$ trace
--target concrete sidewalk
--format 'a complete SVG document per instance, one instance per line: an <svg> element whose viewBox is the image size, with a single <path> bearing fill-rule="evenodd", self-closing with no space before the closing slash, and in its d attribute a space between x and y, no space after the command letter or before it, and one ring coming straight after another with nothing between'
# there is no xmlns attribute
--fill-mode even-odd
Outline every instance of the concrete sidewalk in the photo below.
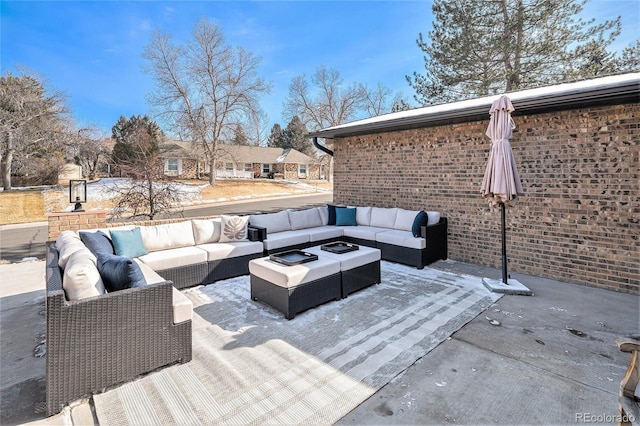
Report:
<svg viewBox="0 0 640 426"><path fill-rule="evenodd" d="M514 273L513 277L534 291L534 296L505 296L404 372L341 420L341 424L519 424L616 423L618 384L628 365L629 355L618 351L613 340L618 337L640 336L640 297ZM0 424L92 424L95 420L89 401L82 401L56 416L44 419L45 383L45 359L41 354L45 328L44 305L45 261L0 265ZM439 261L432 267L481 277L500 278L500 270L452 261Z"/></svg>

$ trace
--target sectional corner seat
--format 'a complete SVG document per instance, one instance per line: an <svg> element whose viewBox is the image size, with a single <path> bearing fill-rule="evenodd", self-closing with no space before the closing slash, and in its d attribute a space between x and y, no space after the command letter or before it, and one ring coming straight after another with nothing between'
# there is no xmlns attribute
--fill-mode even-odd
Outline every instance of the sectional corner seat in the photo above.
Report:
<svg viewBox="0 0 640 426"><path fill-rule="evenodd" d="M302 249L340 240L381 249L381 259L413 266L419 269L438 260L447 258L447 218L434 211L426 211L427 223L418 227L420 234L416 237L413 232L414 222L420 211L397 208L363 207L335 207L340 208L355 209L355 221L348 225L331 225L329 206L324 206L298 211L289 210L272 213L251 215L249 221L251 227L262 232L265 254L269 254L294 249Z"/></svg>

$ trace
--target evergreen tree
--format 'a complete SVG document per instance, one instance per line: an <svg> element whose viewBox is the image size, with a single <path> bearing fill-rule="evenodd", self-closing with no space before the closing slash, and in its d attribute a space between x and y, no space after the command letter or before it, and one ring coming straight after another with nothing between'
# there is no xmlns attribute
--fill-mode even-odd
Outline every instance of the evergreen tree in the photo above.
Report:
<svg viewBox="0 0 640 426"><path fill-rule="evenodd" d="M157 162L159 151L159 143L164 136L158 125L147 116L134 115L129 120L122 115L112 129L112 137L115 142L112 154L114 162L133 172L138 168L145 168L151 163Z"/></svg>
<svg viewBox="0 0 640 426"><path fill-rule="evenodd" d="M242 145L246 146L250 145L249 142L248 138L244 129L240 124L237 124L234 130L234 134L233 139L232 141L233 145Z"/></svg>
<svg viewBox="0 0 640 426"><path fill-rule="evenodd" d="M578 17L587 0L504 0L488 1L466 0L435 0L432 7L434 15L433 28L425 39L421 33L416 43L424 53L425 71L424 75L414 72L413 77L406 76L407 81L416 90L415 99L424 105L483 96L558 83L570 79L578 74L583 78L593 76L588 74L606 72L610 69L611 56L601 55L618 35L620 30L620 18L595 25L594 20L586 21ZM596 55L589 59L596 50L590 42L599 43Z"/></svg>
<svg viewBox="0 0 640 426"><path fill-rule="evenodd" d="M285 147L284 132L279 123L273 125L267 141L267 146L270 147L281 147L281 148Z"/></svg>
<svg viewBox="0 0 640 426"><path fill-rule="evenodd" d="M307 128L296 114L291 120L284 131L284 140L285 144L284 148L291 148L308 155L313 155L313 147L310 141L306 136L308 132Z"/></svg>

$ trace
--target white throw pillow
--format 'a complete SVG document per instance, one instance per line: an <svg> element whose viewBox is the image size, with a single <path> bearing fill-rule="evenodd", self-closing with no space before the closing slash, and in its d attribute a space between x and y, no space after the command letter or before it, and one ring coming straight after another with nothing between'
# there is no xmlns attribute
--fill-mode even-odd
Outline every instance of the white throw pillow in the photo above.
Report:
<svg viewBox="0 0 640 426"><path fill-rule="evenodd" d="M395 224L397 212L398 208L387 208L373 207L371 213L371 217L370 226L374 227L393 228Z"/></svg>
<svg viewBox="0 0 640 426"><path fill-rule="evenodd" d="M320 214L316 208L309 209L300 211L288 210L290 224L292 230L296 230L322 226L322 219L320 216Z"/></svg>
<svg viewBox="0 0 640 426"><path fill-rule="evenodd" d="M249 217L247 216L229 216L221 215L221 233L219 241L220 243L229 242L248 241L247 232Z"/></svg>
<svg viewBox="0 0 640 426"><path fill-rule="evenodd" d="M419 211L406 210L399 208L397 212L395 226L394 224L394 229L408 231L412 231L413 222Z"/></svg>
<svg viewBox="0 0 640 426"><path fill-rule="evenodd" d="M370 226L371 218L371 214L372 208L370 207L357 207L356 210L356 221L357 225L362 226Z"/></svg>
<svg viewBox="0 0 640 426"><path fill-rule="evenodd" d="M102 280L95 263L95 257L87 248L74 252L68 259L63 276L63 287L68 300L78 300L101 295L105 293L105 288Z"/></svg>
<svg viewBox="0 0 640 426"><path fill-rule="evenodd" d="M69 258L74 252L87 248L81 240L78 234L74 231L66 230L61 233L56 240L56 247L59 253L58 265L62 268L65 268ZM95 256L91 255L95 262Z"/></svg>
<svg viewBox="0 0 640 426"><path fill-rule="evenodd" d="M144 246L150 252L163 250L173 248L187 247L195 245L194 235L191 221L185 221L181 222L151 226L140 226L140 232Z"/></svg>
<svg viewBox="0 0 640 426"><path fill-rule="evenodd" d="M196 244L214 243L219 241L221 233L221 219L205 220L198 220L194 219L192 222L193 231Z"/></svg>
<svg viewBox="0 0 640 426"><path fill-rule="evenodd" d="M276 213L272 213L255 215L251 215L249 221L252 226L263 227L267 229L267 233L270 234L291 230L291 226L288 211L281 211Z"/></svg>

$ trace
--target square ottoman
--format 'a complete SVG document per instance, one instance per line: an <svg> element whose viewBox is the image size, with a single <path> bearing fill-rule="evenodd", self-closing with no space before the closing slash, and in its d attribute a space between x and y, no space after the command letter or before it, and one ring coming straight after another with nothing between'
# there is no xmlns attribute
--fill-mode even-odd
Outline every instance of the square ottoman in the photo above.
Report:
<svg viewBox="0 0 640 426"><path fill-rule="evenodd" d="M261 301L284 313L286 319L291 320L298 313L332 300L341 300L340 262L329 258L319 258L314 261L292 266L287 266L271 260L267 256L249 261L251 299L255 301Z"/></svg>

